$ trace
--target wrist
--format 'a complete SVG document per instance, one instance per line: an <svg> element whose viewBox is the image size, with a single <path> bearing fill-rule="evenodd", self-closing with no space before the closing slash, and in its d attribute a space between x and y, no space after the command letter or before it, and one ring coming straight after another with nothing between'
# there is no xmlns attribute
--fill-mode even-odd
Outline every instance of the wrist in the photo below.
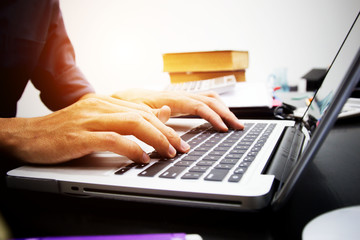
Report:
<svg viewBox="0 0 360 240"><path fill-rule="evenodd" d="M0 133L0 151L11 155L16 156L18 152L19 148L22 144L22 140L21 140L24 133L25 127L28 123L29 119L25 118L0 118L0 124L1 128Z"/></svg>

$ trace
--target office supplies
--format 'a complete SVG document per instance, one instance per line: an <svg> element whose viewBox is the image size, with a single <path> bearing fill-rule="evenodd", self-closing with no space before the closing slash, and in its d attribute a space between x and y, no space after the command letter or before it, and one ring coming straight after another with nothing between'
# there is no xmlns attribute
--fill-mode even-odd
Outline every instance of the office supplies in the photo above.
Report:
<svg viewBox="0 0 360 240"><path fill-rule="evenodd" d="M174 91L182 91L198 93L201 92L214 91L218 93L219 94L230 91L235 89L236 84L236 80L234 76L233 75L229 75L229 76L220 77L211 79L197 81L193 81L178 83L173 83L168 85L165 89L165 90Z"/></svg>
<svg viewBox="0 0 360 240"><path fill-rule="evenodd" d="M200 235L196 234L174 233L161 233L157 234L144 234L122 235L110 235L88 236L66 236L60 237L62 236L56 237L36 237L17 239L13 239L16 240L200 240L202 239Z"/></svg>
<svg viewBox="0 0 360 240"><path fill-rule="evenodd" d="M226 92L220 95L221 99L225 104L238 118L247 119L266 119L273 118L273 111L274 103L273 94L271 89L261 82L237 82L234 90Z"/></svg>
<svg viewBox="0 0 360 240"><path fill-rule="evenodd" d="M162 159L155 153L151 154L152 158L150 165L137 165L121 156L105 153L98 153L57 166L25 166L9 171L7 178L9 187L66 194L74 196L111 198L132 201L139 201L236 210L258 210L270 206L274 209L278 209L285 203L306 166L313 158L330 130L343 106L360 79L360 53L359 49L360 29L359 14L335 58L321 86L318 90L305 114L300 118L292 120L242 120L247 127L245 131L231 131L227 133L217 133L206 125L187 132L206 121L199 119L173 119L168 125L180 131L186 131L184 138L194 148L187 154L179 155L173 159ZM206 163L212 167L204 169Z"/></svg>

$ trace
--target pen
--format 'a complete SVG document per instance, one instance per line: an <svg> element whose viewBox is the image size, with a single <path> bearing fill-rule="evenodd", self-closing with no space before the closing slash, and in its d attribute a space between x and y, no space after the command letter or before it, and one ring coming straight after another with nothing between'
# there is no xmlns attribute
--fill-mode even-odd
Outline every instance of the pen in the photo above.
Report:
<svg viewBox="0 0 360 240"><path fill-rule="evenodd" d="M159 233L157 234L143 234L121 235L112 235L100 236L102 235L96 236L67 236L59 237L61 236L55 237L40 237L30 238L12 239L15 240L202 240L201 236L197 234L175 233Z"/></svg>

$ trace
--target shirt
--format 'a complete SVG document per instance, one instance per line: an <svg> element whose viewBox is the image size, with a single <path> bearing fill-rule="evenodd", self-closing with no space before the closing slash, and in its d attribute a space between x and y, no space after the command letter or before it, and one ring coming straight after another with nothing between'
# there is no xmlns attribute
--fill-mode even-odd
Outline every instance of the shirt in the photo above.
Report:
<svg viewBox="0 0 360 240"><path fill-rule="evenodd" d="M17 102L20 98L29 80L31 80L33 84L40 92L40 97L44 104L50 109L54 111L65 107L75 102L84 94L94 92L93 88L76 65L75 60L75 55L73 47L66 32L58 0L0 0L0 117L12 117L16 116L16 110Z"/></svg>

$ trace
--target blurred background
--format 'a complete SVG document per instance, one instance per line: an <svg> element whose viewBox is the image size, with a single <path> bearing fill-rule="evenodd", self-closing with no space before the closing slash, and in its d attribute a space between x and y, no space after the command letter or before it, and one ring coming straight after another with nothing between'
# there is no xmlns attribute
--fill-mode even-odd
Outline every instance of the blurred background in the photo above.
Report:
<svg viewBox="0 0 360 240"><path fill-rule="evenodd" d="M75 48L77 63L98 93L109 94L119 90L135 87L159 86L160 89L170 83L167 73L163 72L162 53L219 50L249 50L249 67L246 72L247 81L267 82L268 77L275 69L286 68L288 85L298 85L303 75L313 68L328 68L360 9L360 0L301 0L182 0L59 0L68 34ZM39 100L39 92L29 83L22 98L18 104L18 117L40 116L51 112Z"/></svg>

